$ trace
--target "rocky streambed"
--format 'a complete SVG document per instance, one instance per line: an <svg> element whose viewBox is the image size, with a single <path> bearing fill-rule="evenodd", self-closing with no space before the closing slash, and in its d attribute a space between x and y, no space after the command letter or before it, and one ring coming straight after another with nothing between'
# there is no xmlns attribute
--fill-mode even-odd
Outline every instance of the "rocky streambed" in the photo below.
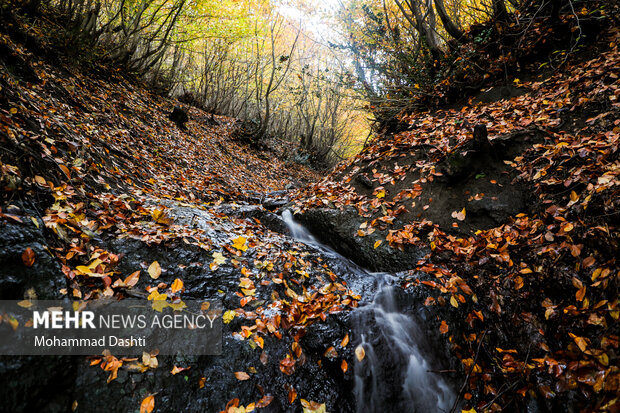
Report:
<svg viewBox="0 0 620 413"><path fill-rule="evenodd" d="M260 206L227 204L209 208L169 201L158 201L176 227L198 230L210 243L209 247L189 244L182 237L156 246L129 236L98 235L98 244L121 258L115 272L129 274L157 260L162 269L160 283L169 283L178 278L184 281L183 299L219 299L226 310L237 310L235 317L223 326L223 354L216 356L158 356L158 367L141 371L121 366L114 379L90 358L75 356L23 357L0 357L2 410L19 411L138 411L142 400L149 395L155 395L156 411L219 412L232 405L260 407L261 412L291 412L304 410L301 399L315 407L324 404L329 412L378 411L388 408L403 411L449 409L455 397L451 389L450 376L436 371L446 370L446 359L433 339L436 335L423 321L433 317L414 292L397 288L407 274L371 273L318 242L285 211L284 219ZM35 291L38 298L63 299L60 290L68 284L59 265L47 249L45 228L31 209L17 209L16 219L5 221L0 227L1 299L20 299L29 291ZM265 320L269 311L280 312L283 320L275 334L261 334L262 341L242 336L241 332L255 325L255 318ZM332 300L321 309L323 316L311 315L308 322L282 313L306 311L308 305L320 306L328 299ZM256 290L245 307L240 305L240 279L251 280ZM132 298L146 297L145 288L154 281L143 275L133 289L125 293ZM24 268L20 256L26 248L34 249L37 259L31 268ZM230 247L231 240L246 236L249 249L236 251ZM240 381L234 372L248 372L249 379ZM175 366L189 369L172 375Z"/></svg>

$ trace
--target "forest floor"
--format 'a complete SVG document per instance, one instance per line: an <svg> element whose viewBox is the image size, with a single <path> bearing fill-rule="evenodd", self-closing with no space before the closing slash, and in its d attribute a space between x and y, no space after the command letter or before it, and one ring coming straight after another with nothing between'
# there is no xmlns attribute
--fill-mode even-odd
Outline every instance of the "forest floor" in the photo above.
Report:
<svg viewBox="0 0 620 413"><path fill-rule="evenodd" d="M171 278L185 268L163 269L151 262L138 285L133 272L118 271L121 255L105 249L104 235L138 240L151 247L181 240L208 252L212 271L225 262L234 264L238 283L225 301L245 324L237 327L261 349L280 329L247 308L256 291L289 312L282 329L310 324L357 305L358 299L319 258L305 259L291 244L276 250L261 230L235 221L235 238L218 243L185 225L177 225L169 201L204 208L231 202L258 203L275 191L303 187L294 194L296 214L303 219L314 210L345 211L353 216L327 230L316 223L326 241L366 254L358 260L372 269L402 270L402 289L416 289L426 294L425 305L435 310L429 323L455 357L463 384L459 396L477 411L523 410L527 400L539 399L541 412L571 406L572 411L618 411L619 369L618 245L620 98L620 30L605 32L602 55L571 63L539 80L512 79L519 96L465 103L459 109L443 109L403 116L409 130L376 137L359 155L339 166L327 178L288 160L286 144L276 143L272 153L257 152L231 139L236 121L189 107L187 130L180 130L167 116L179 102L153 94L148 88L108 68L75 66L50 44L40 28L25 27L18 21L8 22L0 34L0 183L2 187L1 225L45 225L47 241L43 249L24 248L18 265L31 268L51 255L67 281L61 293L82 299L124 295L129 287L182 291ZM288 376L305 363L298 337L292 337L289 352L276 362L276 369ZM334 364L351 381L345 358L354 363L348 334L335 340L343 358ZM31 285L6 283L2 299L12 294L32 294ZM103 358L99 363L114 374L122 361ZM289 385L283 397L292 404L298 395ZM270 397L256 397L254 407L268 406ZM479 132L483 139L475 142L473 130L478 124L486 127ZM324 275L307 284L307 273ZM275 288L291 302L278 299ZM329 214L305 220L324 220Z"/></svg>
<svg viewBox="0 0 620 413"><path fill-rule="evenodd" d="M547 411L618 411L619 371L618 231L620 200L620 164L618 153L620 130L620 29L612 27L588 51L575 55L561 69L552 71L537 69L523 74L528 80L511 77L506 85L494 87L456 105L404 114L399 120L405 125L400 133L379 135L355 157L339 166L328 176L298 193L295 215L328 242L355 260L378 271L403 270L402 288L426 292L425 306L432 308L435 330L462 364L456 367L465 375L460 395L478 411L525 411L528 399L537 398ZM489 62L488 67L501 67L500 62Z"/></svg>

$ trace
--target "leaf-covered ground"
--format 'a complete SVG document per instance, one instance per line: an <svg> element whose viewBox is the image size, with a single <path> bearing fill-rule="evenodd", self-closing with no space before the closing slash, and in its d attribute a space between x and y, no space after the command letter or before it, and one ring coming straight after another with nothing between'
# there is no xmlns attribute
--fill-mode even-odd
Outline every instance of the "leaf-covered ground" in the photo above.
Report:
<svg viewBox="0 0 620 413"><path fill-rule="evenodd" d="M435 322L453 354L461 360L460 372L467 377L460 394L478 411L519 411L526 396L536 397L553 410L570 406L571 411L617 411L619 406L618 329L618 216L620 187L618 149L620 130L620 32L616 27L603 35L600 55L590 60L578 60L548 77L528 81L512 79L520 95L487 103L472 99L461 108L409 114L401 119L411 127L395 135L378 136L355 158L337 168L330 176L298 193L297 214L316 208L355 208L361 218L355 237L368 238L375 249L427 248L430 254L411 266L410 276L403 281L403 288L422 288L429 292L425 304L440 310ZM473 130L477 124L487 126L490 147L475 146ZM517 211L495 221L492 212L513 209Z"/></svg>
<svg viewBox="0 0 620 413"><path fill-rule="evenodd" d="M616 29L606 33L602 55L569 65L550 77L530 81L512 79L521 96L404 116L410 129L392 136L378 136L356 157L337 168L330 176L297 192L297 212L319 207L354 207L361 220L355 237L369 239L374 249L428 248L430 254L410 267L401 287L427 291L426 305L438 312L432 322L460 362L460 373L467 378L460 394L477 411L519 410L528 395L542 400L552 410L567 406L588 411L617 411L620 374L618 367L618 173L618 137L620 133L620 32ZM36 266L44 252L60 263L67 284L62 293L76 298L121 297L138 290L151 298L180 296L191 281L173 275L203 264L215 273L219 266L232 265L239 279L229 297L225 320L235 327L235 337L251 342L263 361L263 347L283 336L289 351L277 361L279 371L288 378L307 361L300 340L309 325L357 305L358 299L327 264L298 245L280 243L263 226L212 209L223 202L254 199L296 181L301 184L319 179L315 173L278 159L288 149L283 146L268 155L252 152L230 139L235 121L191 108L187 132L179 130L167 116L178 102L163 98L105 68L79 68L66 64L46 41L42 31L14 23L0 37L0 120L2 225L44 226L48 232L48 252L25 249L20 257L25 268ZM144 262L142 266L121 271L123 257L105 248L110 238L138 240L146 245L185 244L208 252L209 263ZM485 124L492 147L506 157L511 143L518 141L520 150L507 160L489 154L489 164L477 165L465 153L481 149L472 146L473 128ZM121 360L111 355L92 361L114 380L118 371L133 366L147 370L157 365L148 355L139 360ZM347 334L325 350L324 359L337 364L344 375L353 359ZM505 201L507 187L522 195L516 213L489 219L487 212ZM203 227L177 215L182 208L199 208L210 217ZM320 403L307 402L291 385L285 389L289 404L319 410ZM231 400L227 409L268 405L270 394L254 400ZM256 371L229 371L242 385L252 382ZM458 188L465 164L471 188ZM157 402L157 396L144 398L145 411ZM213 228L227 229L227 236L214 236ZM442 188L456 187L448 201ZM202 376L191 386L205 387ZM28 290L29 298L42 292ZM180 366L169 366L175 375Z"/></svg>
<svg viewBox="0 0 620 413"><path fill-rule="evenodd" d="M318 174L287 160L291 152L285 144L275 141L271 152L256 152L234 141L235 120L185 106L190 116L186 130L181 130L167 117L179 102L153 94L145 87L106 67L81 67L65 61L43 33L55 27L49 23L33 27L14 20L0 34L0 169L1 197L0 224L44 227L47 234L45 251L27 247L20 256L25 272L48 254L60 263L66 284L59 293L77 299L143 297L155 301L183 299L186 287L195 289L196 280L179 274L202 272L217 274L220 267L232 268L237 280L232 290L225 286L214 286L214 297L224 302L227 311L222 316L236 340L244 340L259 354L262 365L273 364L285 378L306 364L306 356L299 342L307 326L357 305L358 296L354 295L320 256L308 253L305 247L268 231L257 219L241 219L234 203L257 202L270 193L317 180ZM123 264L123 255L107 247L115 240L140 241L147 247L204 249L208 262L143 262L131 269ZM145 371L156 368L170 368L172 376L192 366L160 366L157 359L146 354L140 359L128 359L109 354L92 361L112 383L120 370ZM219 407L228 411L246 407L248 411L269 405L274 398L269 392L254 400L238 400L230 388L230 403ZM243 366L247 371L226 372L255 393L264 389L252 377L259 367ZM311 411L325 407L319 402L301 400L292 384L282 390L289 405L303 406ZM273 339L290 348L281 360L269 358L268 343ZM48 293L25 287L25 297L2 296L7 299L37 298ZM151 412L158 399L148 395L143 401L144 410ZM204 376L187 385L202 390L206 380ZM348 337L342 337L342 348L348 344Z"/></svg>

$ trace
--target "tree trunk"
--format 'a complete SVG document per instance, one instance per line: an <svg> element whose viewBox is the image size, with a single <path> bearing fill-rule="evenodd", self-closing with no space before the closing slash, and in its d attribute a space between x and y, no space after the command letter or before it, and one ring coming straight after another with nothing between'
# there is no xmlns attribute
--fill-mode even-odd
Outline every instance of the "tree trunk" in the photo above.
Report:
<svg viewBox="0 0 620 413"><path fill-rule="evenodd" d="M504 0L493 0L493 4L494 18L498 21L507 21L508 17L508 13L506 8L505 5Z"/></svg>
<svg viewBox="0 0 620 413"><path fill-rule="evenodd" d="M440 18L447 33L456 40L460 42L464 41L465 37L464 33L450 18L446 11L443 0L434 0L435 5Z"/></svg>

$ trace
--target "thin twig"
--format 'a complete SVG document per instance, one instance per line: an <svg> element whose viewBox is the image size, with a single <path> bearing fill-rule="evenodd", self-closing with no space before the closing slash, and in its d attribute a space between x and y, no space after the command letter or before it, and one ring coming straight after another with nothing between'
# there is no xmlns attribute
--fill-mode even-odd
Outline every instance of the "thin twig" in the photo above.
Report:
<svg viewBox="0 0 620 413"><path fill-rule="evenodd" d="M459 391L452 407L449 413L455 413L462 394L466 386L470 376L474 369L476 365L476 363L482 343L484 338L488 331L488 329L484 331L484 332L478 344L478 345L473 362L465 379Z"/></svg>

